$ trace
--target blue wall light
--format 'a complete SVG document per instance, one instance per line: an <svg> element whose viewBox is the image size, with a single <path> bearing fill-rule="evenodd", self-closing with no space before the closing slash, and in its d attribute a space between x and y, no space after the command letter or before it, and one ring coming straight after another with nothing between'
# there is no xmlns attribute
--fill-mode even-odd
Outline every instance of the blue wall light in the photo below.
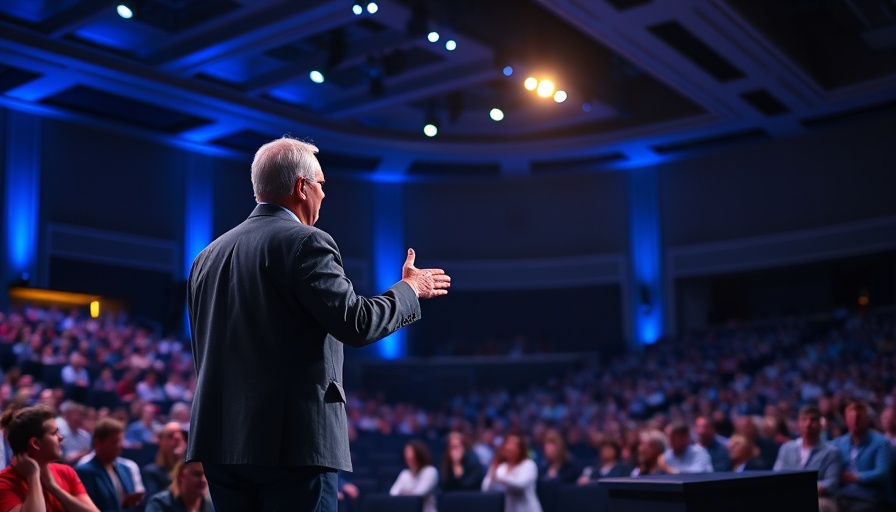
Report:
<svg viewBox="0 0 896 512"><path fill-rule="evenodd" d="M6 176L5 201L8 264L7 281L32 279L37 266L37 257L40 186L40 120L37 116L15 111L9 111L6 138L7 168Z"/></svg>
<svg viewBox="0 0 896 512"><path fill-rule="evenodd" d="M629 170L630 225L630 257L632 272L630 279L630 320L635 340L641 345L654 343L663 336L664 330L663 318L664 314L664 278L663 274L660 211L657 171L655 167L642 167Z"/></svg>
<svg viewBox="0 0 896 512"><path fill-rule="evenodd" d="M401 267L407 256L404 237L404 205L403 184L394 182L382 182L374 184L373 255L376 293L384 291L401 279ZM376 345L378 355L383 359L391 360L405 357L407 353L407 332L402 329L380 341Z"/></svg>

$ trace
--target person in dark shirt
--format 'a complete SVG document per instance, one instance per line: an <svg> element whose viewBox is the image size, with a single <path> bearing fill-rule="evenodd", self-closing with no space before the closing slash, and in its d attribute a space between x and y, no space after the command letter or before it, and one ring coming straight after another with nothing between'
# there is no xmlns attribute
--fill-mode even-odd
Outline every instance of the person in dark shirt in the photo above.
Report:
<svg viewBox="0 0 896 512"><path fill-rule="evenodd" d="M158 493L152 496L146 507L145 512L214 512L214 508L208 493L208 485L202 464L198 462L185 463L184 461L178 461L172 473L172 482L169 489Z"/></svg>
<svg viewBox="0 0 896 512"><path fill-rule="evenodd" d="M565 442L560 432L554 429L550 429L545 434L543 444L543 451L544 459L540 465L539 472L539 477L541 481L552 482L557 482L563 484L571 484L575 483L581 473L581 467L577 465L570 455Z"/></svg>
<svg viewBox="0 0 896 512"><path fill-rule="evenodd" d="M462 491L479 491L484 477L484 469L475 454L470 448L469 440L461 432L453 431L447 435L447 444L442 463L441 480L441 488L443 492Z"/></svg>
<svg viewBox="0 0 896 512"><path fill-rule="evenodd" d="M621 446L615 440L609 439L604 439L598 443L599 456L597 465L585 467L576 483L580 485L585 485L603 478L625 477L629 476L634 468L625 463L621 459Z"/></svg>

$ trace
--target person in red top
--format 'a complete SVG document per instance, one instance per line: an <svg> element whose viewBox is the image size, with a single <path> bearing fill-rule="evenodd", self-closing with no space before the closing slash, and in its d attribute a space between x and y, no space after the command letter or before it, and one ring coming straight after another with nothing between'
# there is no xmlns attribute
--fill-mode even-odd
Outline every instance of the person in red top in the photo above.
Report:
<svg viewBox="0 0 896 512"><path fill-rule="evenodd" d="M0 419L0 426L6 434L14 456L9 466L0 473L0 512L99 512L88 495L81 481L71 467L52 462L62 457L61 442L63 438L59 433L53 411L44 405L13 410L8 409Z"/></svg>

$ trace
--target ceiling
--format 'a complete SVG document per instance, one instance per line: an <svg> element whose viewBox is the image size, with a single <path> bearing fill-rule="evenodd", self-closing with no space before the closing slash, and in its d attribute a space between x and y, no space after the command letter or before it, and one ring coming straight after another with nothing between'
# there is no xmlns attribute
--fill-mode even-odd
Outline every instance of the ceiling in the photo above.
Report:
<svg viewBox="0 0 896 512"><path fill-rule="evenodd" d="M116 13L116 3L104 0L0 1L0 106L103 125L215 153L245 155L269 139L289 133L318 143L326 170L383 176L508 175L639 166L726 145L792 136L847 117L892 110L896 104L896 0L378 0L376 13L353 14L351 0L143 0L133 4L135 17L125 20ZM562 104L524 89L523 82L528 76L550 79L568 95ZM437 121L439 133L431 139L422 132L426 121ZM497 123L488 116L492 108L501 108L505 118ZM322 84L310 80L313 69L323 73ZM437 43L427 40L430 30L440 33ZM445 48L449 38L457 44L454 51Z"/></svg>

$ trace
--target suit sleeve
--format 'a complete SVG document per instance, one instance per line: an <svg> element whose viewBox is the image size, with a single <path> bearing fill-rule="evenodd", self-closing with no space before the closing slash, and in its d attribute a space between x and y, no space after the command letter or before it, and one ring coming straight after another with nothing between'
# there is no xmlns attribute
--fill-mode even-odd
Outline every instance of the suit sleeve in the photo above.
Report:
<svg viewBox="0 0 896 512"><path fill-rule="evenodd" d="M380 295L368 298L356 295L349 279L345 276L337 246L330 236L321 231L315 231L302 242L298 256L298 266L295 285L299 299L312 313L317 320L330 334L343 343L355 346L362 346L376 341L415 321L420 318L420 305L416 294L410 286L400 281Z"/></svg>
<svg viewBox="0 0 896 512"><path fill-rule="evenodd" d="M858 472L858 479L859 483L867 485L872 484L884 484L889 477L892 465L892 450L888 444L883 443L879 443L874 454L874 465L872 469Z"/></svg>
<svg viewBox="0 0 896 512"><path fill-rule="evenodd" d="M835 495L839 484L841 461L841 455L840 451L836 449L832 449L827 453L822 461L818 476L818 485L825 489L829 496Z"/></svg>

